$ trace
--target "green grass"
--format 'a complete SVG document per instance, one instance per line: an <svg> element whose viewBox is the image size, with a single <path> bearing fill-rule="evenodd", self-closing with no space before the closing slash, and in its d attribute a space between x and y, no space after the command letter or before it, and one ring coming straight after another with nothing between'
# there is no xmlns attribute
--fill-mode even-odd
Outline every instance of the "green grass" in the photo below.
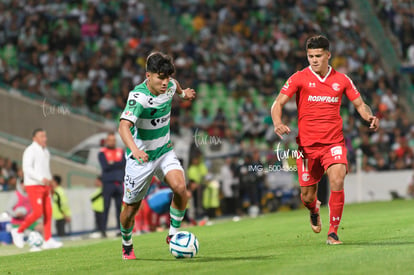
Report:
<svg viewBox="0 0 414 275"><path fill-rule="evenodd" d="M323 228L321 234L313 234L308 221L308 211L303 209L295 211L270 214L255 219L245 218L238 222L222 222L209 226L188 229L197 235L200 243L200 251L196 258L177 260L169 254L165 240L165 232L134 236L135 253L139 259L135 261L121 261L121 246L120 239L98 241L94 240L66 242L64 248L33 253L22 253L0 257L0 274L169 274L334 274L414 274L414 200L398 201L346 205L339 235L344 244L340 246L329 246L325 244L327 229L328 208L324 207L321 211ZM14 247L0 247L0 255L12 254L21 251Z"/></svg>

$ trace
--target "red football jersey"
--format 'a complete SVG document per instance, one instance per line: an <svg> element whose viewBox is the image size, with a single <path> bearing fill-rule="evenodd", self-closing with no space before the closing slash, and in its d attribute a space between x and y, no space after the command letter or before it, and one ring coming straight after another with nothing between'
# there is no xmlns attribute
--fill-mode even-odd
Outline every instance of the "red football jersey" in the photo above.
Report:
<svg viewBox="0 0 414 275"><path fill-rule="evenodd" d="M353 83L351 79L344 74L336 71L330 66L326 76L322 78L312 70L310 66L300 71L298 71L289 78L281 90L281 93L291 97L296 93L296 101L298 112L298 124L299 132L297 138L298 145L303 146L310 146L314 144L328 144L343 142L343 130L342 119L340 115L340 109L342 97L344 93L351 102L360 96L360 94Z"/></svg>

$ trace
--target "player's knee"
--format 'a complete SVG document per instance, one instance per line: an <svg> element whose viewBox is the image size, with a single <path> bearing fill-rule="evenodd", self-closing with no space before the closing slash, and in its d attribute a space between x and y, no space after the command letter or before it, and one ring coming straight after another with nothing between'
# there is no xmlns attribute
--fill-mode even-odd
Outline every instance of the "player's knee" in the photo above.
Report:
<svg viewBox="0 0 414 275"><path fill-rule="evenodd" d="M311 203L315 200L316 196L316 192L306 189L302 189L301 192L301 197L302 201L306 204L310 204Z"/></svg>
<svg viewBox="0 0 414 275"><path fill-rule="evenodd" d="M339 191L343 189L344 183L344 177L340 176L334 176L329 179L329 181L331 186L331 190L335 191Z"/></svg>
<svg viewBox="0 0 414 275"><path fill-rule="evenodd" d="M177 185L174 189L173 191L175 195L179 196L183 199L187 199L187 190L185 184L180 184L182 185Z"/></svg>
<svg viewBox="0 0 414 275"><path fill-rule="evenodd" d="M125 206L121 214L122 215L124 215L128 220L133 219L135 218L137 211L138 213L139 208L140 207L135 205L133 206Z"/></svg>
<svg viewBox="0 0 414 275"><path fill-rule="evenodd" d="M126 219L127 218L129 220L134 219L137 211L135 211L131 209L125 212Z"/></svg>
<svg viewBox="0 0 414 275"><path fill-rule="evenodd" d="M312 193L305 193L307 194L302 194L302 201L306 204L310 204L315 200L316 196Z"/></svg>

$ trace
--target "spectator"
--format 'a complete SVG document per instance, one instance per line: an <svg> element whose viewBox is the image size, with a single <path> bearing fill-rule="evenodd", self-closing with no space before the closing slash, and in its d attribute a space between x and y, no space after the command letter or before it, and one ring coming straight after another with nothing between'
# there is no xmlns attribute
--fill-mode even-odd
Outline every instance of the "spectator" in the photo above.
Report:
<svg viewBox="0 0 414 275"><path fill-rule="evenodd" d="M71 86L72 86L72 90L77 94L78 94L83 97L85 97L87 91L91 83L89 79L87 79L85 74L83 71L79 71L76 73L76 77L73 80Z"/></svg>
<svg viewBox="0 0 414 275"><path fill-rule="evenodd" d="M385 75L384 67L379 64L380 57L371 44L360 31L360 22L351 8L350 1L335 1L326 5L325 1L280 1L276 4L271 1L246 1L224 4L219 1L190 5L176 1L163 0L176 22L184 22L187 15L191 36L176 42L164 28L159 27L143 2L120 1L118 5L109 5L105 2L88 1L87 6L77 2L69 6L64 0L56 4L38 5L7 0L2 6L6 15L3 19L4 36L0 36L0 44L3 50L0 65L0 77L3 83L10 85L14 83L13 93L19 94L18 89L64 101L71 97L73 106L81 108L82 102L86 102L90 111L103 114L98 105L104 95L106 83L114 83L115 90L119 90L118 83L122 86L125 81L127 88L122 90L122 94L115 97L116 109L123 110L129 92L133 84L141 82L145 64L144 55L160 45L177 58L176 70L192 82L187 87L202 82L214 85L218 79L228 84L225 88L237 98L249 95L252 88L257 89L262 96L269 95L280 87L287 77L302 66L304 56L301 48L306 38L315 33L326 33L332 41L336 50L332 64L335 69L345 72L361 85L361 90L367 92L367 99L372 102L373 110L377 110L380 103L387 107L391 120L398 120L400 107L394 100L399 84L398 74ZM413 40L410 7L406 2L374 0L379 4L378 12L384 15L380 17L396 36L402 57L409 62ZM73 79L79 72L98 77L97 87L87 92ZM71 94L59 99L57 91L63 83L71 87L67 89ZM226 131L231 130L234 136L239 130L238 122L226 125ZM383 93L389 89L393 91L392 99ZM33 71L27 70L24 63L30 64ZM195 20L198 31L194 31L192 24ZM292 109L290 117L295 115L296 109ZM82 96L82 100L77 99L76 92ZM255 140L263 138L260 134L255 136ZM41 78L53 80L45 83ZM11 12L19 8L19 13ZM391 134L392 130L387 129L387 133ZM224 108L232 108L230 104ZM244 23L245 18L251 19Z"/></svg>
<svg viewBox="0 0 414 275"><path fill-rule="evenodd" d="M413 149L409 146L408 147L408 142L406 138L404 137L400 137L395 145L396 149L394 150L397 160L397 162L402 163L400 167L402 169L408 169L412 168L414 157L414 153Z"/></svg>
<svg viewBox="0 0 414 275"><path fill-rule="evenodd" d="M239 211L243 211L243 213L247 213L248 208L252 206L259 207L258 196L258 188L256 180L257 178L256 172L252 168L254 167L253 162L253 157L250 152L244 155L244 161L239 165L238 170L238 174L240 186L239 195L239 203L238 207Z"/></svg>
<svg viewBox="0 0 414 275"><path fill-rule="evenodd" d="M193 157L190 164L187 172L188 176L189 185L194 187L189 189L194 190L192 191L193 205L195 212L195 217L198 217L202 215L202 192L203 194L202 186L204 179L208 172L207 166L206 166L204 161L202 160L202 156L198 155Z"/></svg>
<svg viewBox="0 0 414 275"><path fill-rule="evenodd" d="M238 191L237 188L238 181L234 176L232 169L232 165L233 159L230 157L226 157L224 164L220 168L219 176L219 180L221 184L221 192L224 198L224 203L222 204L223 208L223 213L226 215L235 215L236 213L237 205L236 207L237 196L236 192Z"/></svg>
<svg viewBox="0 0 414 275"><path fill-rule="evenodd" d="M71 211L69 205L67 196L61 184L61 176L57 175L53 175L53 177L51 185L52 189L53 211L53 217L55 221L55 225L58 237L63 237L69 234L66 230L66 224L70 229L71 215Z"/></svg>
<svg viewBox="0 0 414 275"><path fill-rule="evenodd" d="M115 212L117 223L117 228L120 228L120 216L124 191L123 188L123 184L125 172L125 164L124 149L116 147L116 137L114 132L109 132L105 141L105 147L102 148L98 156L102 172L103 193L104 203L104 233L107 230L108 216L112 198L115 200L115 206L116 210Z"/></svg>
<svg viewBox="0 0 414 275"><path fill-rule="evenodd" d="M101 237L105 238L107 237L104 224L105 219L104 214L104 202L102 185L102 181L100 176L98 176L95 180L94 184L96 188L95 192L91 195L90 200L91 198L92 209L94 213L95 221L95 234L99 232ZM94 233L93 236L95 235Z"/></svg>
<svg viewBox="0 0 414 275"><path fill-rule="evenodd" d="M206 213L209 218L215 218L217 209L220 207L220 198L219 200L220 192L220 185L219 183L212 174L207 174L205 178L205 184L204 182L205 187L203 191L203 208L205 209Z"/></svg>
<svg viewBox="0 0 414 275"><path fill-rule="evenodd" d="M195 115L194 121L195 127L200 129L201 130L205 131L209 128L213 121L212 117L211 117L207 108L203 108L201 111L201 113Z"/></svg>

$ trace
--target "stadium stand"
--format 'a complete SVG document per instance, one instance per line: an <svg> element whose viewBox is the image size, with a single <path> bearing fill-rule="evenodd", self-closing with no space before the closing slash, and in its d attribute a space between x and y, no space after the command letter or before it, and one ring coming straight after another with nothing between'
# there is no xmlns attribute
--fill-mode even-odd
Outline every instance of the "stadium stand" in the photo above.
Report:
<svg viewBox="0 0 414 275"><path fill-rule="evenodd" d="M231 166L235 175L240 175L239 159L249 158L259 150L261 163L274 162L274 147L279 141L273 132L269 111L274 98L290 74L307 65L303 44L310 34L321 33L327 35L332 42L332 65L337 70L349 74L377 116L381 117L381 131L375 134L367 132L352 106L345 99L342 110L351 171L355 170L357 148L363 150L363 167L366 171L414 168L414 129L409 109L404 108L399 73L387 73L378 53L362 28L356 11L352 8L351 1L302 0L272 1L200 0L186 1L162 0L158 1L62 0L51 3L44 1L23 1L11 0L0 2L0 10L4 11L0 17L0 61L1 85L8 88L10 93L50 98L70 105L81 114L89 116L94 112L96 120L117 120L130 90L143 79L145 57L151 51L160 50L174 56L178 78L184 87L196 87L199 96L192 106L178 101L174 102L171 121L172 133L180 135L199 130L201 135L219 138L223 144L208 144L199 148L208 160L210 170L217 174L223 159L213 161L225 147L234 157ZM402 20L412 21L412 13L402 8L389 10L392 1L376 0L384 6L381 12L386 13L398 38L402 41L402 51L407 53L404 57L410 63L413 43L409 38L413 31L404 24L395 25ZM294 101L286 105L286 121L294 133L287 138L286 148L295 148L294 135L297 125ZM176 26L163 26L159 24L160 14L169 16ZM181 35L170 32L170 28L184 29L186 33ZM188 129L176 126L178 121L184 124Z"/></svg>
<svg viewBox="0 0 414 275"><path fill-rule="evenodd" d="M384 26L390 29L397 39L395 40L397 43L397 50L401 53L403 61L410 66L414 66L414 41L412 34L414 31L414 3L408 0L402 1L377 0L373 2L377 8L376 10L379 18L381 19Z"/></svg>
<svg viewBox="0 0 414 275"><path fill-rule="evenodd" d="M21 167L16 163L18 162L13 161L9 158L0 156L0 191L3 191L14 190L16 187L17 182L21 181L23 177Z"/></svg>
<svg viewBox="0 0 414 275"><path fill-rule="evenodd" d="M185 26L197 43L192 42L193 59L191 63L202 64L202 69L197 66L198 78L219 81L229 84L224 86L228 90L223 94L234 97L238 110L247 98L246 93L254 97L253 104L256 108L261 108L260 100L270 104L276 91L280 89L287 76L306 65L303 50L305 38L314 33L325 33L332 41L333 56L331 64L338 70L348 74L355 81L363 96L373 107L375 113L383 119L382 124L385 130L378 141L378 134L367 133L363 127L359 127L361 123L357 115L348 102L344 101L342 110L344 119L344 125L351 163L355 164L355 153L365 135L368 135L370 146L375 147L386 140L386 146L382 146L377 155L364 155L364 168L368 170L386 168L379 168L380 159L384 158L388 168L392 169L413 167L412 157L407 157L404 165L396 165L390 152L401 146L399 140L401 136L409 139L412 147L413 140L410 128L412 121L401 103L402 94L398 74L388 74L381 62L381 57L376 51L360 26L357 14L350 5L350 1L198 1L194 5L192 1L163 1L164 7L169 9L171 15L177 17L177 22ZM214 97L217 92L216 84L205 81L208 85L199 86L200 96ZM197 108L210 108L209 112L214 112L216 104L213 100L203 100L204 105ZM295 128L295 113L293 105L289 118L291 128ZM360 131L352 131L356 124ZM240 132L240 125L233 129ZM402 134L395 129L403 129ZM247 113L244 109L240 116ZM224 71L219 68L231 68ZM214 69L208 68L209 63ZM242 100L237 101L241 94ZM272 135L267 141L272 141ZM186 54L191 56L191 51ZM251 118L245 121L255 120Z"/></svg>

